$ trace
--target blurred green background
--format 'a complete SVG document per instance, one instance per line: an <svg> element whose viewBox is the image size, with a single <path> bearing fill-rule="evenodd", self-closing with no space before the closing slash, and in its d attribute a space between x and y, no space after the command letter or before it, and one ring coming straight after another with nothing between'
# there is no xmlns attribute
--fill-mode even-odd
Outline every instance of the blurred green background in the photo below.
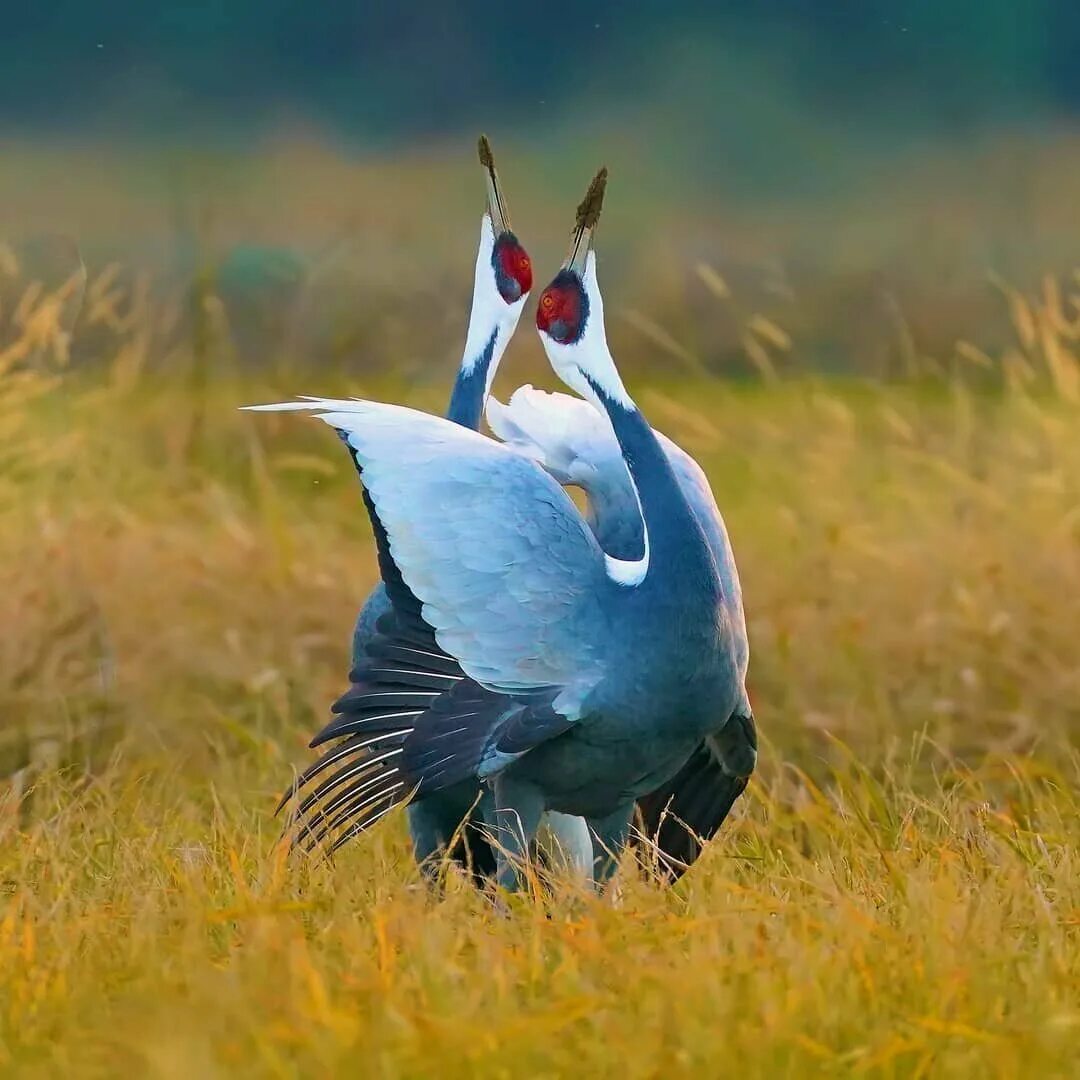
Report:
<svg viewBox="0 0 1080 1080"><path fill-rule="evenodd" d="M536 6L416 0L408 4L326 0L313 10L287 0L163 3L117 0L101 6L64 1L6 13L0 108L7 124L31 130L91 128L158 140L177 125L235 141L264 135L289 114L328 125L357 145L389 145L486 126L538 131L576 120L625 123L647 140L661 138L666 150L678 142L704 165L705 182L721 173L745 184L789 191L778 172L787 160L783 148L765 149L770 139L793 134L781 114L812 114L850 150L889 149L933 136L952 140L996 124L1039 121L1070 115L1080 104L1080 77L1075 60L1080 15L1074 5L1048 0L858 0L767 0L749 4L726 0L621 3L614 0ZM844 172L837 145L810 155L800 189ZM805 133L790 150L811 148Z"/></svg>
<svg viewBox="0 0 1080 1080"><path fill-rule="evenodd" d="M472 160L477 131L492 135L518 229L544 277L560 260L571 209L601 160L614 175L601 250L620 358L631 367L661 354L675 366L739 376L770 365L894 376L948 366L958 340L999 351L1012 340L997 278L1031 290L1044 274L1072 272L1078 229L1074 179L1080 167L1080 7L1055 0L772 0L755 4L695 1L520 6L416 0L409 4L329 0L313 8L283 0L93 5L62 2L6 11L0 40L0 229L34 276L63 278L78 250L92 270L118 259L128 276L148 272L159 290L200 282L225 301L230 355L243 362L266 362L268 350L360 372L387 368L421 377L432 359L452 359L466 307L480 190ZM778 327L795 347L764 360L745 345L746 324L758 315Z"/></svg>

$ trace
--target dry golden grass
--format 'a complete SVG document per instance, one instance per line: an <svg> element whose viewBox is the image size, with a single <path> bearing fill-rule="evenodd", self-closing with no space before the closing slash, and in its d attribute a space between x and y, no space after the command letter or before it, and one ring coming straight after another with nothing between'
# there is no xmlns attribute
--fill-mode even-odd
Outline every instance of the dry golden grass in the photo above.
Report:
<svg viewBox="0 0 1080 1080"><path fill-rule="evenodd" d="M324 429L296 418L238 415L236 405L298 392L374 393L438 408L442 391L352 384L310 370L221 378L208 369L206 334L164 356L156 329L170 317L149 305L138 318L108 322L132 301L91 278L82 333L109 330L94 370L65 372L64 306L40 291L0 314L0 830L0 1070L27 1075L669 1075L1066 1076L1080 1030L1080 763L1076 750L1080 713L1080 450L1070 303L1009 293L1018 342L1005 358L960 346L947 380L901 386L780 380L766 386L634 381L652 422L683 442L709 471L739 554L753 639L752 685L763 741L761 768L734 817L682 885L666 892L625 866L619 904L564 889L551 898L519 898L507 918L454 879L441 901L417 884L400 816L345 852L334 867L291 864L276 850L272 805L343 680L351 621L373 575L369 538L350 465ZM771 356L792 346L785 331L748 315L745 333ZM727 285L703 273L720 300Z"/></svg>

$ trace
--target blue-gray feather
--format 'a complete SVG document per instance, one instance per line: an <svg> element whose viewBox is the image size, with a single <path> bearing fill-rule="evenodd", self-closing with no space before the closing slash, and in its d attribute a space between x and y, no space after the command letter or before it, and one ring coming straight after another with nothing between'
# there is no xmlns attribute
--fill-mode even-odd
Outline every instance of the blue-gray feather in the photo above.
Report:
<svg viewBox="0 0 1080 1080"><path fill-rule="evenodd" d="M639 558L644 545L641 513L618 442L605 418L583 400L522 386L506 405L490 399L487 412L490 426L515 449L545 466L559 481L581 487L588 496L588 520L605 552L622 559ZM700 854L701 842L714 834L745 787L756 762L756 733L746 696L722 732L701 742L680 771L638 802L642 833L654 841L659 869L671 879L677 878ZM706 479L698 464L672 441L661 435L660 441L681 488L704 533L717 567L730 622L738 674L745 679L749 653L738 573L727 531Z"/></svg>

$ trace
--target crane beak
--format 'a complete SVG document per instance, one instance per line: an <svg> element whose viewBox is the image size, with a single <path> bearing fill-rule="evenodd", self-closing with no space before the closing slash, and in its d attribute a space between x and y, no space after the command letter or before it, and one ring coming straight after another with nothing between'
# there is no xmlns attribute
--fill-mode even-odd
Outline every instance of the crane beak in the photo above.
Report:
<svg viewBox="0 0 1080 1080"><path fill-rule="evenodd" d="M572 235L571 247L567 257L563 264L563 269L568 269L580 278L584 276L587 258L599 219L605 193L608 173L606 167L602 167L593 179L583 200L578 206L575 229Z"/></svg>
<svg viewBox="0 0 1080 1080"><path fill-rule="evenodd" d="M586 227L577 227L573 235L570 251L562 267L571 271L579 277L583 277L585 269L587 255L592 245L593 229Z"/></svg>
<svg viewBox="0 0 1080 1080"><path fill-rule="evenodd" d="M490 144L486 136L481 134L478 145L479 159L485 173L487 192L487 212L491 220L495 236L511 231L509 214L505 197L502 192L494 162Z"/></svg>

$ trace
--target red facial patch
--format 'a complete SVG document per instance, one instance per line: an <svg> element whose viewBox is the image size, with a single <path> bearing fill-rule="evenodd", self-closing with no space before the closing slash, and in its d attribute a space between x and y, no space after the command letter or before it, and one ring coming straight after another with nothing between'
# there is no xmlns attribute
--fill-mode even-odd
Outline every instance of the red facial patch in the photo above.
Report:
<svg viewBox="0 0 1080 1080"><path fill-rule="evenodd" d="M513 303L532 289L532 267L530 258L512 233L503 233L496 242L493 258L499 292L508 303Z"/></svg>
<svg viewBox="0 0 1080 1080"><path fill-rule="evenodd" d="M588 302L578 277L567 271L562 271L544 291L540 298L536 320L539 329L561 344L571 344L580 338L588 313Z"/></svg>

